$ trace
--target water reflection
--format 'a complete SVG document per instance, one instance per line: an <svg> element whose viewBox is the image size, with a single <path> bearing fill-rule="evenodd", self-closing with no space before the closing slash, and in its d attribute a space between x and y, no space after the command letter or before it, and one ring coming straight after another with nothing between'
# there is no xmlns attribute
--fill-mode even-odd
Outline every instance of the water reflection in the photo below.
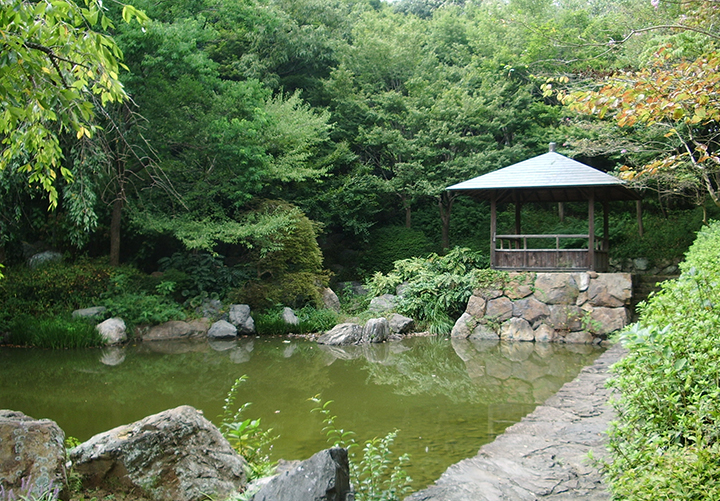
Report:
<svg viewBox="0 0 720 501"><path fill-rule="evenodd" d="M0 408L18 410L37 418L56 420L68 435L84 440L97 433L179 405L188 404L202 410L206 416L217 423L225 396L237 377L247 375L237 402L252 402L247 417L259 418L279 436L272 453L274 458L302 459L327 446L321 421L308 398L320 394L324 400L330 400L339 427L355 431L360 442L399 428L396 449L411 453L413 464L410 474L418 487L437 478L450 464L475 453L480 446L524 416L594 359L602 351L588 346L417 338L377 345L340 347L321 345L300 339L247 338L234 340L151 342L107 349L54 351L0 348Z"/></svg>

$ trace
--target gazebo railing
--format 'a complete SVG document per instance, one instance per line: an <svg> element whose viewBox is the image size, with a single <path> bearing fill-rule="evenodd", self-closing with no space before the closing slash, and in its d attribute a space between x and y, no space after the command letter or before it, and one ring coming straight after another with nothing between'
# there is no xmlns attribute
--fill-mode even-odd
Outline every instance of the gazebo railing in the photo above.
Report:
<svg viewBox="0 0 720 501"><path fill-rule="evenodd" d="M493 239L492 267L498 269L529 270L585 270L606 271L608 266L608 253L603 239L597 237L593 238L592 253L590 246L590 234L513 234L511 235L495 235ZM555 245L548 248L528 248L528 240L553 239ZM561 240L567 239L584 240L586 244L581 248L561 248Z"/></svg>

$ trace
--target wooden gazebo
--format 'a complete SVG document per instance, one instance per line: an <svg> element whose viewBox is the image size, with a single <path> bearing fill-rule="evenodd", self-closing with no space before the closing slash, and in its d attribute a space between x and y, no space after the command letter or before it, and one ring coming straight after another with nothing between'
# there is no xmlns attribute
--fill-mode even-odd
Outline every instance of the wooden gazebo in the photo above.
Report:
<svg viewBox="0 0 720 501"><path fill-rule="evenodd" d="M494 269L547 271L556 270L583 270L606 271L608 267L608 202L619 200L639 200L640 196L625 186L622 180L555 152L555 143L551 143L549 152L501 169L446 188L447 190L463 192L477 199L489 200L491 205L491 265ZM522 234L521 209L524 203L546 202L559 203L588 201L588 234ZM515 207L515 234L497 234L497 206L501 203L513 203ZM595 234L595 202L601 202L603 209L603 236L598 238ZM532 241L554 239L554 245L532 248ZM563 248L562 243L568 240L586 242L579 248Z"/></svg>

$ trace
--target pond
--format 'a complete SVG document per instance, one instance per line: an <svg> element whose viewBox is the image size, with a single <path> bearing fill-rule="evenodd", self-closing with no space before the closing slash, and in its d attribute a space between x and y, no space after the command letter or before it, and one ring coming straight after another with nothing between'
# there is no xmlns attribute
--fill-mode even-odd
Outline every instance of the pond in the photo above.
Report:
<svg viewBox="0 0 720 501"><path fill-rule="evenodd" d="M182 343L157 342L104 349L49 351L34 349L0 348L0 408L22 411L35 418L48 418L57 422L67 435L83 441L95 434L186 403L203 411L205 416L218 425L223 402L236 377L249 376L241 386L236 403L253 402L245 416L259 418L279 436L272 449L272 458L304 459L327 446L319 414L310 411L316 405L307 399L317 395L329 401L338 427L354 431L359 442L399 429L394 452L409 452L412 464L407 469L415 488L421 488L437 479L449 465L476 454L479 448L526 415L601 354L602 349L584 345L570 345L457 340L417 337L398 342L367 346L330 347L299 339L249 337L231 341Z"/></svg>

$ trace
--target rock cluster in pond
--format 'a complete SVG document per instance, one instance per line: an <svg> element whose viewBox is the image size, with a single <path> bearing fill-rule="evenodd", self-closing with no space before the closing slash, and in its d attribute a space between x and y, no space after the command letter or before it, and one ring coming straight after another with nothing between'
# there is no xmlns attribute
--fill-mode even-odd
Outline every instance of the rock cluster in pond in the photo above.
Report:
<svg viewBox="0 0 720 501"><path fill-rule="evenodd" d="M451 332L452 338L487 339L498 339L524 341L579 343L598 343L607 338L608 334L621 329L627 324L629 317L628 307L632 296L632 277L626 273L587 273L514 273L502 287L489 287L476 290L469 300L465 312L457 321Z"/></svg>
<svg viewBox="0 0 720 501"><path fill-rule="evenodd" d="M354 323L343 323L337 325L317 338L317 343L324 345L346 345L376 343L381 343L387 341L393 334L403 334L409 332L414 326L414 321L410 318L397 314L393 314L389 320L383 317L370 319L366 322L364 326Z"/></svg>
<svg viewBox="0 0 720 501"><path fill-rule="evenodd" d="M353 499L350 482L347 449L334 448L319 452L306 461L294 462L281 473L250 486L246 483L245 460L235 452L217 428L192 407L182 406L150 416L131 424L118 427L98 435L70 450L67 459L64 444L65 433L51 420L37 420L15 411L0 410L0 483L9 499L44 495L50 488L64 489L67 485L66 464L70 464L86 488L102 488L112 493L124 493L136 499L148 499L154 501L201 501L235 496L249 488L255 491L253 501L348 501ZM67 491L61 493L61 498L67 499Z"/></svg>

